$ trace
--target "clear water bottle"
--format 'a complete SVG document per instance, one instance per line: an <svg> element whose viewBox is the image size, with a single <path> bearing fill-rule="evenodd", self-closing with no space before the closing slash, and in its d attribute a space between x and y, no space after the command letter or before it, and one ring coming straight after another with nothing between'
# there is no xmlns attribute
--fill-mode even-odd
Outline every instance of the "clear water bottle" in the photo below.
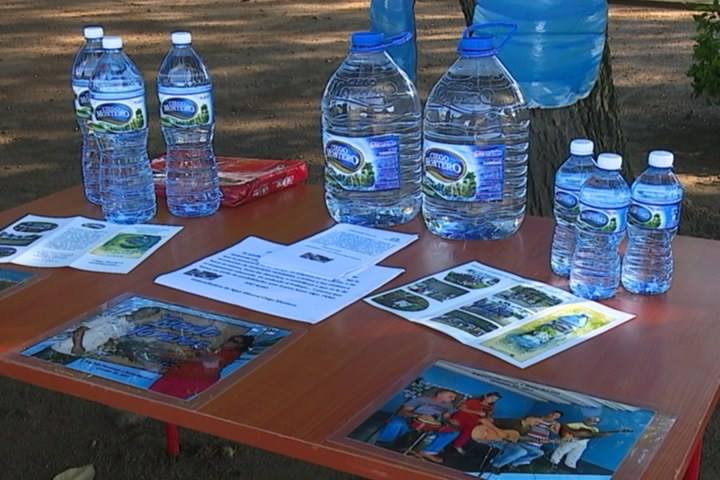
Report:
<svg viewBox="0 0 720 480"><path fill-rule="evenodd" d="M102 40L104 33L102 26L87 26L82 30L86 42L76 54L72 68L71 77L71 85L74 95L74 108L76 120L82 136L81 161L84 189L87 200L97 205L101 204L99 181L99 153L95 137L91 133L87 123L92 119L92 109L89 96L89 86L92 75L99 59L103 52L102 47Z"/></svg>
<svg viewBox="0 0 720 480"><path fill-rule="evenodd" d="M571 260L575 247L575 239L576 235L575 224L579 209L579 190L595 169L595 163L593 158L594 146L592 141L585 139L574 139L570 145L570 157L560 166L555 176L554 207L555 226L551 251L551 267L553 272L560 276L569 277Z"/></svg>
<svg viewBox="0 0 720 480"><path fill-rule="evenodd" d="M108 36L103 39L104 52L98 63L90 84L90 97L93 114L91 127L97 139L101 154L100 179L103 212L107 221L124 224L143 223L156 215L156 200L151 169L147 153L147 121L144 80L134 63L122 50L123 43L120 37Z"/></svg>
<svg viewBox="0 0 720 480"><path fill-rule="evenodd" d="M649 156L649 167L635 181L631 189L632 199L628 220L628 242L622 267L622 284L627 291L638 294L651 295L664 293L669 289L673 270L673 259L671 244L679 226L683 188L672 170L674 159L672 152L662 151L652 151Z"/></svg>
<svg viewBox="0 0 720 480"><path fill-rule="evenodd" d="M424 148L423 213L428 229L435 234L449 239L498 239L506 237L517 231L524 217L526 206L527 170L530 118L521 91L511 75L495 54L510 37L516 26L508 24L472 25L465 31L458 47L459 58L433 88L426 103L424 122ZM494 36L480 31L491 31L498 28L507 28L510 32L499 43Z"/></svg>
<svg viewBox="0 0 720 480"><path fill-rule="evenodd" d="M605 153L598 156L596 169L580 189L580 208L576 223L577 235L570 276L570 287L573 293L581 297L594 300L611 298L619 285L621 264L619 247L625 235L630 198L630 190L621 173L622 157L615 154Z"/></svg>
<svg viewBox="0 0 720 480"><path fill-rule="evenodd" d="M190 32L172 32L171 37L172 46L162 62L157 79L161 126L166 144L166 193L168 209L173 215L181 217L195 217L211 215L219 209L221 198L217 168L213 148L214 122L213 87L209 73L202 59L191 46L192 38Z"/></svg>
<svg viewBox="0 0 720 480"><path fill-rule="evenodd" d="M328 211L335 221L374 226L388 226L408 222L416 216L421 206L421 106L416 89L406 73L402 71L386 52L389 47L406 42L411 38L411 33L388 38L382 33L360 32L351 35L350 53L330 79L322 97L322 131L325 161L325 200Z"/></svg>

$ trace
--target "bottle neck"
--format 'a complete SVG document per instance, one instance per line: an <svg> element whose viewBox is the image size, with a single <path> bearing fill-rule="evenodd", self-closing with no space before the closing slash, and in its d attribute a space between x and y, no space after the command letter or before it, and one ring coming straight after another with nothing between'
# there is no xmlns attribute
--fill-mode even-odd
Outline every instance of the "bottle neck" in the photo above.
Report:
<svg viewBox="0 0 720 480"><path fill-rule="evenodd" d="M86 46L89 48L98 49L102 49L102 38L98 38L96 39L86 39Z"/></svg>

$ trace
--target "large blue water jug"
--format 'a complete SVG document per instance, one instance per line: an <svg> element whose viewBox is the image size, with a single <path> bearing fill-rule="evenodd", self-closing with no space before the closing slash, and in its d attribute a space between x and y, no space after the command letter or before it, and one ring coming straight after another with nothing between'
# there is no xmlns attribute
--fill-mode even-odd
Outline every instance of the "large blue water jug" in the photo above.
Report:
<svg viewBox="0 0 720 480"><path fill-rule="evenodd" d="M370 30L377 32L381 32L390 37L407 32L411 32L413 36L410 41L391 47L387 51L391 57L415 83L417 67L416 32L414 13L415 0L371 0L370 9Z"/></svg>
<svg viewBox="0 0 720 480"><path fill-rule="evenodd" d="M571 105L589 95L598 77L604 48L608 11L607 0L477 0L473 23L504 22L518 24L518 31L510 42L499 53L499 57L520 85L526 101L531 108L558 108Z"/></svg>

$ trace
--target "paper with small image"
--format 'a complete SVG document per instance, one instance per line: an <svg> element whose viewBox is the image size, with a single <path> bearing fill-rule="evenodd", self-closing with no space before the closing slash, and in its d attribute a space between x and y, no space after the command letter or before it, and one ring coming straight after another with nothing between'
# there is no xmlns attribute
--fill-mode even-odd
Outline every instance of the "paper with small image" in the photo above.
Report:
<svg viewBox="0 0 720 480"><path fill-rule="evenodd" d="M10 262L24 266L48 268L70 267L83 270L108 273L127 274L181 230L182 226L150 225L120 225L83 217L58 218L29 215L14 223L0 232L0 262Z"/></svg>
<svg viewBox="0 0 720 480"><path fill-rule="evenodd" d="M479 262L473 261L376 295L365 300L372 305L410 320L443 332L463 343L491 354L521 368L525 368L589 339L633 318L634 316L580 298L560 289L489 267Z"/></svg>
<svg viewBox="0 0 720 480"><path fill-rule="evenodd" d="M260 264L287 270L299 271L327 278L337 278L351 276L377 263L417 240L418 235L347 224L338 224L322 232L283 248L278 249L260 258Z"/></svg>
<svg viewBox="0 0 720 480"><path fill-rule="evenodd" d="M215 300L290 319L314 324L323 320L380 287L402 273L402 269L372 266L355 275L337 279L330 279L301 272L295 272L264 265L259 260L264 256L284 246L255 237L248 237L239 243L176 271L159 276L155 283Z"/></svg>

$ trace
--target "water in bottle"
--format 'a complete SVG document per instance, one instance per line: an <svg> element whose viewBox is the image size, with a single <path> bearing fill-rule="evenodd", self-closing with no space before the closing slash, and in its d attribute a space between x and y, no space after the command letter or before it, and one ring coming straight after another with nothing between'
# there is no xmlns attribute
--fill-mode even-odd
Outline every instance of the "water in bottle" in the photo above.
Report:
<svg viewBox="0 0 720 480"><path fill-rule="evenodd" d="M71 73L71 84L74 95L74 107L76 120L82 136L81 157L81 164L85 196L93 204L101 204L99 182L99 153L95 137L91 133L88 124L92 117L92 109L89 96L89 86L91 78L102 52L102 40L104 33L102 26L87 26L82 30L86 42L76 54Z"/></svg>
<svg viewBox="0 0 720 480"><path fill-rule="evenodd" d="M570 278L570 287L573 293L581 297L594 300L606 299L612 297L619 284L621 264L619 247L625 235L630 198L630 190L621 173L622 157L615 154L604 153L598 156L597 167L581 188L579 197L580 208L576 224L577 233L575 250L572 260Z"/></svg>
<svg viewBox="0 0 720 480"><path fill-rule="evenodd" d="M671 244L679 225L683 188L672 170L674 158L672 152L662 151L652 151L649 156L649 168L636 179L631 189L632 201L628 218L628 242L622 267L622 284L627 291L638 294L651 295L664 293L669 289L673 270L673 260Z"/></svg>
<svg viewBox="0 0 720 480"><path fill-rule="evenodd" d="M423 213L428 229L434 234L451 239L498 239L506 237L517 231L524 217L526 206L527 170L530 118L521 91L511 75L495 54L512 34L508 33L502 42L488 32L501 27L513 32L514 25L504 24L471 25L464 33L458 47L460 57L442 77L432 90L426 103L424 122L424 148Z"/></svg>
<svg viewBox="0 0 720 480"><path fill-rule="evenodd" d="M122 38L108 35L103 40L104 53L98 62L90 84L90 97L93 114L91 128L98 141L101 155L100 179L103 213L108 221L125 224L142 223L154 217L156 212L156 200L151 169L147 153L147 121L144 80L134 63L122 50Z"/></svg>
<svg viewBox="0 0 720 480"><path fill-rule="evenodd" d="M331 77L326 87L322 101L322 130L325 161L325 200L328 211L335 221L374 226L388 226L408 222L416 216L421 206L421 106L415 87L408 77L386 53L387 48L409 41L411 34L388 37L381 33L360 32L352 35L349 55Z"/></svg>
<svg viewBox="0 0 720 480"><path fill-rule="evenodd" d="M575 224L579 209L579 191L583 184L595 169L595 164L593 159L594 145L592 141L585 139L576 139L571 142L570 149L570 157L560 166L555 176L554 209L555 225L551 253L551 267L554 273L560 276L569 277L571 259L574 251L576 233Z"/></svg>
<svg viewBox="0 0 720 480"><path fill-rule="evenodd" d="M173 215L181 217L195 217L211 215L219 209L221 198L217 168L213 148L214 122L213 87L209 73L202 59L191 46L192 38L190 32L172 32L171 37L172 46L162 62L157 79L161 126L166 145L166 193L168 209Z"/></svg>

